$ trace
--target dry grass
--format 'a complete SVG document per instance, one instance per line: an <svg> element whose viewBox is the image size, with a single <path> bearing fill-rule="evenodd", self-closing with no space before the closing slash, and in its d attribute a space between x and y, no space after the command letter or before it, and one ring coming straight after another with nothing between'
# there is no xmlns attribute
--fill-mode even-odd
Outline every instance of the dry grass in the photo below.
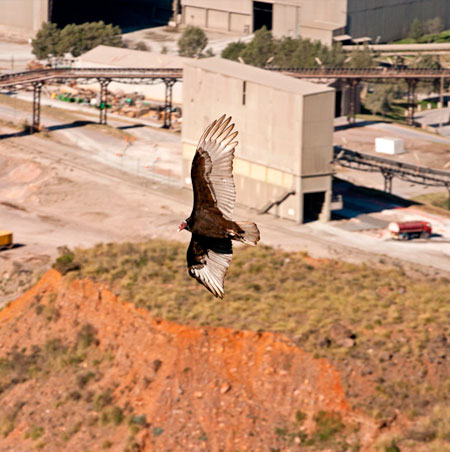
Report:
<svg viewBox="0 0 450 452"><path fill-rule="evenodd" d="M440 325L446 330L450 311L448 285L448 279L424 278L410 279L402 269L350 264L336 261L314 262L303 253L287 253L263 246L240 248L236 250L226 281L226 293L224 301L217 301L201 286L187 275L184 245L157 240L138 244L102 244L88 250L75 250L74 259L82 268L75 275L106 282L125 299L150 310L157 317L193 324L236 327L240 329L277 331L296 338L313 351L318 347L314 339L337 322L359 331L360 342L377 335L379 328L415 330L424 324Z"/></svg>
<svg viewBox="0 0 450 452"><path fill-rule="evenodd" d="M449 330L450 305L449 280L445 278L420 277L410 278L402 268L387 268L383 265L376 266L358 265L334 261L316 262L303 253L289 253L262 246L254 248L240 247L236 250L226 281L226 294L223 301L216 300L201 286L187 275L184 246L176 243L155 240L144 243L102 244L88 250L75 250L74 259L81 267L71 275L106 282L125 299L150 310L155 317L187 324L231 327L246 330L279 332L291 337L298 345L316 356L331 359L344 375L355 371L363 376L369 389L355 388L348 380L348 395L354 404L382 421L400 410L412 418L430 414L439 401L450 399L450 381L444 365L431 382L422 376L427 362L436 362L445 352Z"/></svg>
<svg viewBox="0 0 450 452"><path fill-rule="evenodd" d="M446 210L450 210L449 192L445 191L446 192L433 193L416 196L411 200L426 204Z"/></svg>

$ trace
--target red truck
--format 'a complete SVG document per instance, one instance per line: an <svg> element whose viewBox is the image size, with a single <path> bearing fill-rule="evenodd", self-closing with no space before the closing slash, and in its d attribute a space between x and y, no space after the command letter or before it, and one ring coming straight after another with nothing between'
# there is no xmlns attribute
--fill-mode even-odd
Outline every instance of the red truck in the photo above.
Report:
<svg viewBox="0 0 450 452"><path fill-rule="evenodd" d="M408 240L414 238L429 238L432 232L432 228L430 223L425 221L408 221L404 222L393 222L389 224L388 229L390 232L392 238L403 240Z"/></svg>

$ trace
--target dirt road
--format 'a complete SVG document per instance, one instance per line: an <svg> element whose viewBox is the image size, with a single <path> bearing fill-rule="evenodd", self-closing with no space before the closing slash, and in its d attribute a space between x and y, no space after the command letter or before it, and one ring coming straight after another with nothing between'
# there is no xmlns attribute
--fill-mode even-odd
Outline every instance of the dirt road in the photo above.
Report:
<svg viewBox="0 0 450 452"><path fill-rule="evenodd" d="M143 240L156 237L187 242L190 234L176 232L180 222L190 214L192 198L191 191L166 184L144 169L144 161L138 169L117 159L116 154L123 151L124 139L117 129L76 126L80 117L69 118L65 117L62 124L45 134L15 136L17 131L6 125L0 125L0 201L0 229L13 230L16 244L24 245L0 253L0 303L15 297L18 292L50 265L58 253L58 246L87 247L99 242ZM238 206L235 211L235 218L253 219L259 224L263 243L289 250L304 250L316 257L336 258L359 262L379 261L381 256L401 260L440 271L450 271L450 245L446 243L398 243L339 227L339 221L327 224L315 223L300 226L268 215L263 216ZM175 164L181 148L179 136L147 127L127 128L127 133L136 136L136 147L144 158L149 158L155 147L159 149L162 161L169 154L166 164ZM0 107L0 116L10 119L7 109ZM54 119L43 116L44 123L51 124ZM125 128L130 125L124 121L119 127Z"/></svg>

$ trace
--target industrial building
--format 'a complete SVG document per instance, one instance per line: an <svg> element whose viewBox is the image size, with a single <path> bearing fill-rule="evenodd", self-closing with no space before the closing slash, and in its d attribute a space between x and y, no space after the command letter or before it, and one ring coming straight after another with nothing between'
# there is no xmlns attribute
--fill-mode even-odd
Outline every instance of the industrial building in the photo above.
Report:
<svg viewBox="0 0 450 452"><path fill-rule="evenodd" d="M332 174L331 170L334 103L334 89L220 58L211 58L202 60L190 60L184 64L183 86L182 175L184 183L189 187L191 162L201 133L208 124L225 113L232 116L239 134L234 166L234 175L237 193L237 202L261 211L272 203L283 200L279 205L274 204L270 212L300 223L320 219L326 222L330 216Z"/></svg>
<svg viewBox="0 0 450 452"><path fill-rule="evenodd" d="M119 26L125 31L158 25L167 24L174 13L178 13L181 5L181 19L175 18L185 24L193 24L206 29L245 34L249 34L265 25L277 37L286 36L311 38L330 45L334 41L350 41L363 42L369 39L373 41L387 42L405 37L414 18L425 21L436 17L440 18L445 28L450 28L450 2L446 0L268 0L264 1L240 0L101 0L94 1L80 0L69 5L63 0L0 0L1 15L0 25L21 30L31 36L40 28L43 22L50 21L62 27L70 23L79 23L102 20Z"/></svg>
<svg viewBox="0 0 450 452"><path fill-rule="evenodd" d="M0 9L2 13L0 17L0 25L21 31L32 36L38 31L43 22L49 21L55 23L60 27L73 23L81 23L101 20L105 22L120 26L125 31L158 25L167 24L172 14L172 0L80 0L68 3L64 0L0 0Z"/></svg>
<svg viewBox="0 0 450 452"><path fill-rule="evenodd" d="M439 16L445 28L450 28L450 2L446 0L269 0L263 1L241 0L182 0L182 23L196 25L206 29L243 33L251 33L265 25L277 37L287 36L308 38L319 40L328 45L334 41L348 41L352 39L362 43L369 38L373 41L386 42L402 38L406 35L412 22L417 18L422 22Z"/></svg>

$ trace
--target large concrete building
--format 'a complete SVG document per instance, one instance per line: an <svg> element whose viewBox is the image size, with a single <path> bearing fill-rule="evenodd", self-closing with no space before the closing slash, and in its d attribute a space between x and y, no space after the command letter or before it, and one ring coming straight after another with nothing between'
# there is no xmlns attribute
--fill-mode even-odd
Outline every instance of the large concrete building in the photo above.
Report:
<svg viewBox="0 0 450 452"><path fill-rule="evenodd" d="M225 113L232 116L239 134L234 166L234 174L237 192L237 201L247 206L260 210L272 202L286 198L281 204L269 211L300 223L317 219L328 220L330 215L331 188L332 176L331 168L334 101L334 89L314 84L231 61L218 58L188 61L184 66L183 89L182 173L184 184L190 186L190 166L201 133L208 124Z"/></svg>
<svg viewBox="0 0 450 452"><path fill-rule="evenodd" d="M450 28L450 2L446 0L268 0L264 1L242 0L181 0L183 24L193 24L208 29L244 33L251 33L264 25L273 32L274 37L288 36L295 37L305 37L331 44L335 40L370 38L375 41L386 42L402 38L407 32L414 19L426 20L439 17L446 28Z"/></svg>
<svg viewBox="0 0 450 452"><path fill-rule="evenodd" d="M41 26L41 24L49 19L49 0L0 0L0 10L3 12L0 16L0 25L5 26L13 30L22 31L27 35L32 36Z"/></svg>
<svg viewBox="0 0 450 452"><path fill-rule="evenodd" d="M79 0L75 2L68 2L64 0L0 0L0 25L10 28L31 36L40 28L43 22L51 21L62 27L71 23L81 23L102 20L106 23L111 23L119 26L124 30L148 27L160 24L166 24L172 15L172 0Z"/></svg>

